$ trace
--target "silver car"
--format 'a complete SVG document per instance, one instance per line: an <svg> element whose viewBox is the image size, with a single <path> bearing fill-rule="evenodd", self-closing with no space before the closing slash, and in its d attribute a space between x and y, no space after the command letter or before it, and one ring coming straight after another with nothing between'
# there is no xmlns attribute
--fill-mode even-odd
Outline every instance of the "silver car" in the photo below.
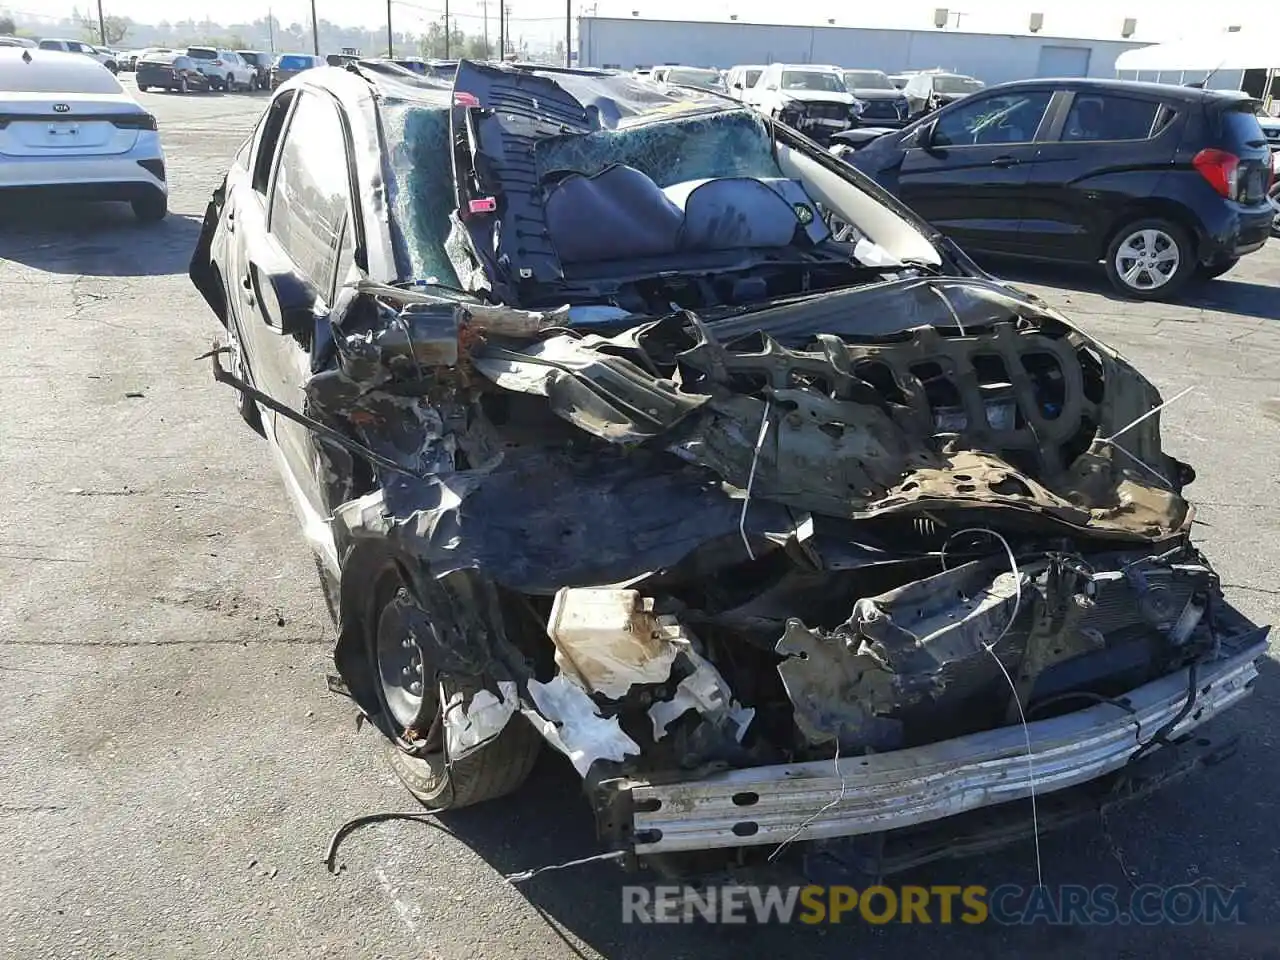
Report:
<svg viewBox="0 0 1280 960"><path fill-rule="evenodd" d="M234 51L200 46L187 47L186 55L196 62L198 70L210 79L210 85L212 89L232 91L239 89L250 90L254 87L256 68Z"/></svg>

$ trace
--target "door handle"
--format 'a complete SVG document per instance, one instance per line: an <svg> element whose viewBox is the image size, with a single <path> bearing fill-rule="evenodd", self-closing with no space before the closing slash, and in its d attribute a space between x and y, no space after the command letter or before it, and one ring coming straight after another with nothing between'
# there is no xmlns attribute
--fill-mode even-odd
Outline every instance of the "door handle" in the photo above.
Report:
<svg viewBox="0 0 1280 960"><path fill-rule="evenodd" d="M246 272L242 277L241 282L243 288L246 292L245 296L245 300L248 306L252 307L256 305L256 299L253 290L253 281L250 273Z"/></svg>
<svg viewBox="0 0 1280 960"><path fill-rule="evenodd" d="M991 161L991 165L1000 168L1007 168L1016 165L1020 162L1016 157L1006 155L995 158Z"/></svg>

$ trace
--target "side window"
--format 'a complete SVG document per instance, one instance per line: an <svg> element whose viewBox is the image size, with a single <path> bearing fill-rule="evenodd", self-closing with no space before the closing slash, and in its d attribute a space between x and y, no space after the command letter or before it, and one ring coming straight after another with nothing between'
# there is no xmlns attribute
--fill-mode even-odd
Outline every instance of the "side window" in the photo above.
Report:
<svg viewBox="0 0 1280 960"><path fill-rule="evenodd" d="M1061 135L1064 141L1106 141L1147 139L1152 133L1157 113L1161 106L1158 102L1113 95L1090 95L1076 94Z"/></svg>
<svg viewBox="0 0 1280 960"><path fill-rule="evenodd" d="M296 91L289 90L276 97L259 124L260 132L254 157L252 183L254 190L265 198L268 191L274 156Z"/></svg>
<svg viewBox="0 0 1280 960"><path fill-rule="evenodd" d="M304 92L296 105L284 137L270 202L268 229L327 303L331 301L339 249L349 231L350 181L344 131L337 105L324 94Z"/></svg>
<svg viewBox="0 0 1280 960"><path fill-rule="evenodd" d="M965 103L939 117L934 137L934 146L959 146L1024 143L1032 141L1048 107L1051 97L1051 90L1010 93L988 97Z"/></svg>
<svg viewBox="0 0 1280 960"><path fill-rule="evenodd" d="M47 40L41 40L39 43L39 48L45 50L59 50L60 48L57 41Z"/></svg>

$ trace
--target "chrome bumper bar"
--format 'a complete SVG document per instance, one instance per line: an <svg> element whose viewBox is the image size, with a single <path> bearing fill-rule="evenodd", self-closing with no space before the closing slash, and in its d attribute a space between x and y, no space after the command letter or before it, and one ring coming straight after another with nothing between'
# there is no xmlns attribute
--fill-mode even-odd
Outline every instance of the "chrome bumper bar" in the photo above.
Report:
<svg viewBox="0 0 1280 960"><path fill-rule="evenodd" d="M1032 778L1038 795L1071 787L1121 769L1138 749L1182 711L1188 696L1188 672L1184 669L1136 689L1123 698L1129 709L1108 702L1028 725L1032 763L1028 764L1027 742L1021 725L969 735L929 745L869 756L726 771L703 779L659 785L635 780L626 785L632 800L633 851L638 855L748 846L876 833L915 825L1029 796ZM1239 653L1198 667L1195 702L1167 736L1181 737L1246 696L1258 672L1254 661L1266 653L1266 628L1248 636L1248 646Z"/></svg>

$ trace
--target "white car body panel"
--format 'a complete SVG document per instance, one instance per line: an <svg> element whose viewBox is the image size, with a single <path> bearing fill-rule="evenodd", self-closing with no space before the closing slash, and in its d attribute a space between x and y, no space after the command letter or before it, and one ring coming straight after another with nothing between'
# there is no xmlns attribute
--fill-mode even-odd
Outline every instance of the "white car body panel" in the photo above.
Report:
<svg viewBox="0 0 1280 960"><path fill-rule="evenodd" d="M148 113L126 93L103 67L83 58L53 51L0 48L0 189L96 185L120 187L120 200L151 192L167 196L163 152L158 131Z"/></svg>

